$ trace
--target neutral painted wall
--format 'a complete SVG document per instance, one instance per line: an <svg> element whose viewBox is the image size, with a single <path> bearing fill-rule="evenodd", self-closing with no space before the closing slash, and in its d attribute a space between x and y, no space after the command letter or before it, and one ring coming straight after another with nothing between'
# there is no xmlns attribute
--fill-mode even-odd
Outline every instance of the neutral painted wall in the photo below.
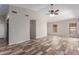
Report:
<svg viewBox="0 0 79 59"><path fill-rule="evenodd" d="M9 23L9 45L13 44L17 44L18 43L30 40L30 32L29 34L30 30L30 21L28 17L21 13L23 11L21 10L17 8L16 7L17 14L12 13L11 11L15 9L12 7L10 7L10 11L9 16L10 14Z"/></svg>
<svg viewBox="0 0 79 59"><path fill-rule="evenodd" d="M32 20L36 20L36 38L40 38L48 36L47 35L47 22L46 18L42 15L36 12L31 10L18 7L10 5L9 12L9 14L8 14L10 18L9 21L9 31L10 29L9 36L9 44L15 44L26 41L30 40L30 22L28 21ZM17 14L15 14L10 11L15 10L17 11ZM29 17L24 16L26 15L29 15Z"/></svg>
<svg viewBox="0 0 79 59"><path fill-rule="evenodd" d="M6 24L1 18L0 21L0 38L6 38Z"/></svg>
<svg viewBox="0 0 79 59"><path fill-rule="evenodd" d="M36 25L36 38L40 38L48 36L47 35L47 20L45 16L44 18L41 14L41 16L39 15L38 14L37 18L36 22L37 20Z"/></svg>
<svg viewBox="0 0 79 59"><path fill-rule="evenodd" d="M66 36L79 37L79 20L77 19L68 19L70 20L65 20L56 22L52 22L48 23L47 28L48 34L58 35L65 36ZM77 22L77 33L72 35L70 34L69 33L69 23L71 23L72 22ZM53 24L57 24L58 26L58 32L54 33L56 32L53 32L53 27L52 26Z"/></svg>

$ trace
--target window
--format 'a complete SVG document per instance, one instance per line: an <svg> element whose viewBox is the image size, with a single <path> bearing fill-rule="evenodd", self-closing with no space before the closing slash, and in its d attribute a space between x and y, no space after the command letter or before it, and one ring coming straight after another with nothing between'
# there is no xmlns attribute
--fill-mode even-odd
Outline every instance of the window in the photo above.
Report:
<svg viewBox="0 0 79 59"><path fill-rule="evenodd" d="M53 27L53 32L57 32L58 31L57 28L58 27L57 24L54 24Z"/></svg>
<svg viewBox="0 0 79 59"><path fill-rule="evenodd" d="M77 31L77 23L70 23L69 26L69 33L76 33Z"/></svg>

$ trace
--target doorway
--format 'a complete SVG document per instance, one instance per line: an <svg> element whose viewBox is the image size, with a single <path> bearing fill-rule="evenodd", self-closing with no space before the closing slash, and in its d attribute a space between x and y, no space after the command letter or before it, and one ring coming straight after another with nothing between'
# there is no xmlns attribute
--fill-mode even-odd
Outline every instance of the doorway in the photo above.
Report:
<svg viewBox="0 0 79 59"><path fill-rule="evenodd" d="M7 26L7 31L6 35L7 45L9 44L9 19L7 19L7 24L6 22Z"/></svg>
<svg viewBox="0 0 79 59"><path fill-rule="evenodd" d="M36 39L36 20L30 20L30 39Z"/></svg>

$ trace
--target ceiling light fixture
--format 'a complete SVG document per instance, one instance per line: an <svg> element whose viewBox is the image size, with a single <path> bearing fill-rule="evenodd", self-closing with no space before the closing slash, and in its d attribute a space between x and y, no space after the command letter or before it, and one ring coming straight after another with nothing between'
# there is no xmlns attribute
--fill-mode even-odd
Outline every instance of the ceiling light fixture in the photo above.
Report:
<svg viewBox="0 0 79 59"><path fill-rule="evenodd" d="M49 12L50 16L59 15L59 13L58 15L59 9L54 10L53 8L53 4L50 4L51 7L50 8Z"/></svg>
<svg viewBox="0 0 79 59"><path fill-rule="evenodd" d="M54 14L50 14L50 17L55 16Z"/></svg>

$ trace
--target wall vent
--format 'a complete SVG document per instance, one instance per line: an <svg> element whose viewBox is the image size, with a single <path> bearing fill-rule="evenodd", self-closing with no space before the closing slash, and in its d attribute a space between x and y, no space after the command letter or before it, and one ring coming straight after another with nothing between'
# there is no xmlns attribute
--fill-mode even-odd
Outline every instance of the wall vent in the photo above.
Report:
<svg viewBox="0 0 79 59"><path fill-rule="evenodd" d="M11 12L17 14L17 11L12 10L14 11Z"/></svg>
<svg viewBox="0 0 79 59"><path fill-rule="evenodd" d="M28 16L30 15L26 15L24 16Z"/></svg>

